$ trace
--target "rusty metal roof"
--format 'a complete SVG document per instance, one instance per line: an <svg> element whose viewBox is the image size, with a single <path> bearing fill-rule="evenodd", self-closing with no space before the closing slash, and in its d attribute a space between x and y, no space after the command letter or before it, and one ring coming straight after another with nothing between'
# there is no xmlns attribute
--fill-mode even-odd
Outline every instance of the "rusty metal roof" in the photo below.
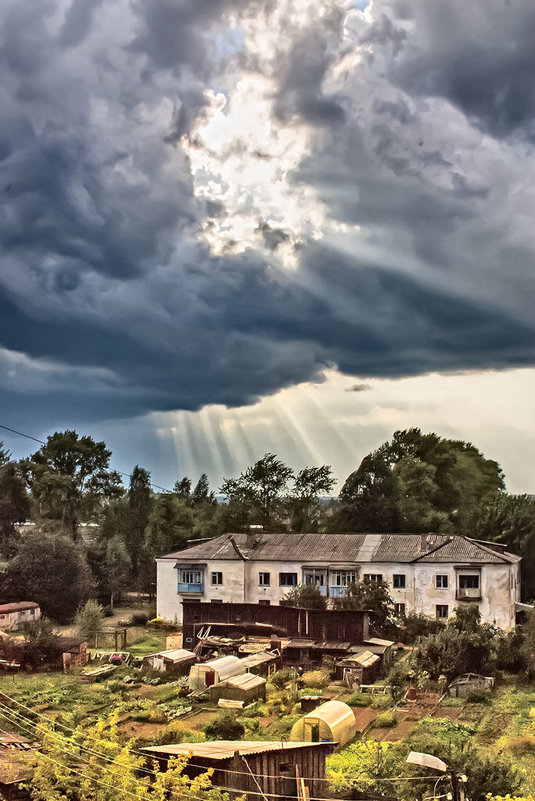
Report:
<svg viewBox="0 0 535 801"><path fill-rule="evenodd" d="M238 560L319 563L328 563L331 569L343 569L351 564L370 563L452 562L509 563L518 561L519 557L498 551L459 535L377 533L361 534L275 533L259 531L260 532L226 534L159 558L166 559L180 559L182 564L189 564L206 560Z"/></svg>
<svg viewBox="0 0 535 801"><path fill-rule="evenodd" d="M232 758L237 751L241 755L254 754L275 751L284 751L312 747L332 747L332 743L324 743L281 741L243 741L239 740L231 741L220 740L211 742L196 742L157 746L145 747L139 750L152 754L173 756L183 754L187 754L194 758L203 758L221 760Z"/></svg>
<svg viewBox="0 0 535 801"><path fill-rule="evenodd" d="M14 602L10 603L0 604L0 614L10 613L11 612L22 611L39 608L39 604L35 602L27 601L22 601L18 602Z"/></svg>

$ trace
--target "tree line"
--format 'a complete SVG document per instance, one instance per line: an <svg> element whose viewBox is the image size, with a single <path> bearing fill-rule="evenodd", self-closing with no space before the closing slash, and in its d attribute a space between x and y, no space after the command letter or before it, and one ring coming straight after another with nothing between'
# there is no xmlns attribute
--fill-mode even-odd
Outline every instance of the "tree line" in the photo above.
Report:
<svg viewBox="0 0 535 801"><path fill-rule="evenodd" d="M336 481L329 465L307 466L297 473L269 452L236 477L224 478L217 499L205 473L195 482L185 475L178 478L171 492L154 492L149 471L136 464L125 487L119 474L110 468L111 453L106 444L68 430L50 435L44 445L26 459L15 462L0 443L0 599L34 598L53 619L71 619L78 605L91 596L111 605L125 589L152 592L155 587L155 556L183 548L189 540L216 536L226 531L239 531L255 523L273 531L349 532L423 532L458 533L486 540L499 540L524 557L524 589L527 600L535 596L535 502L530 497L506 494L502 468L470 443L446 438L414 428L395 432L392 439L364 457L344 483L337 499L330 496ZM23 521L32 521L36 525L20 534Z"/></svg>

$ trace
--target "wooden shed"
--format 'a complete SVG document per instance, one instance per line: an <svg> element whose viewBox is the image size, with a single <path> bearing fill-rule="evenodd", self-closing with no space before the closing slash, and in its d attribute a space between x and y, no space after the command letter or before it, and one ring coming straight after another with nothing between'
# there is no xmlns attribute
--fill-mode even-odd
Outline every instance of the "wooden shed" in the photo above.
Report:
<svg viewBox="0 0 535 801"><path fill-rule="evenodd" d="M232 677L218 684L214 685L209 688L209 697L211 701L216 701L220 699L225 699L243 702L244 706L257 700L265 700L266 694L266 678L249 673L245 673L243 675Z"/></svg>
<svg viewBox="0 0 535 801"><path fill-rule="evenodd" d="M189 685L192 690L197 691L202 691L215 684L237 675L241 675L246 672L246 668L241 660L234 656L225 656L203 663L196 664L191 666L189 676Z"/></svg>
<svg viewBox="0 0 535 801"><path fill-rule="evenodd" d="M261 652L259 653L251 654L241 660L248 672L252 673L258 676L262 676L266 677L270 676L277 671L282 661L280 655L269 652Z"/></svg>
<svg viewBox="0 0 535 801"><path fill-rule="evenodd" d="M176 676L183 676L189 673L191 666L195 664L197 657L193 652L183 649L171 649L148 655L143 658L143 666L163 673L167 673Z"/></svg>
<svg viewBox="0 0 535 801"><path fill-rule="evenodd" d="M323 742L332 742L342 747L356 736L356 725L354 713L348 705L336 700L330 700L306 715L296 722L291 730L290 739L294 741Z"/></svg>
<svg viewBox="0 0 535 801"><path fill-rule="evenodd" d="M335 667L335 679L345 681L351 686L354 684L370 684L379 676L381 665L381 657L366 648L362 647L362 649L339 661Z"/></svg>
<svg viewBox="0 0 535 801"><path fill-rule="evenodd" d="M0 798L6 801L30 801L31 797L27 784L31 779L34 771L35 755L38 745L24 737L20 735L5 731L0 738Z"/></svg>
<svg viewBox="0 0 535 801"><path fill-rule="evenodd" d="M179 755L188 755L188 761L184 770L191 779L210 769L214 770L211 780L213 785L233 794L251 793L250 801L257 801L259 792L271 801L276 801L280 798L297 798L298 775L304 778L311 797L323 797L325 793L325 758L334 749L331 743L265 741L216 741L206 742L183 743L175 745L153 746L141 749L150 757L157 759L163 770L170 758Z"/></svg>
<svg viewBox="0 0 535 801"><path fill-rule="evenodd" d="M366 639L363 643L364 646L373 653L379 655L382 659L381 670L384 675L389 671L393 661L395 642L390 640L375 637Z"/></svg>

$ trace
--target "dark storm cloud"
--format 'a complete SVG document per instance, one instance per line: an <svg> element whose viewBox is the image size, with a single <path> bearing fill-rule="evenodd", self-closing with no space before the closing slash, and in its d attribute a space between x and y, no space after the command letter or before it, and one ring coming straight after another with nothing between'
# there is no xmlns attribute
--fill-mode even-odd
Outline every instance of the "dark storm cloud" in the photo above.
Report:
<svg viewBox="0 0 535 801"><path fill-rule="evenodd" d="M410 92L424 95L438 95L448 99L491 135L502 137L518 131L533 139L535 134L535 50L533 44L535 32L535 5L529 0L475 2L467 3L463 0L434 3L423 0L413 0L412 19L417 29L413 37L406 37L400 25L386 17L389 29L386 33L393 42L404 41L400 57L393 65L389 77ZM394 2L392 7L395 17L398 4Z"/></svg>
<svg viewBox="0 0 535 801"><path fill-rule="evenodd" d="M306 124L313 133L309 152L294 172L295 191L314 189L333 228L322 243L300 239L295 269L284 273L269 266L263 250L214 257L197 236L207 217L224 221L229 212L222 201L194 198L189 161L182 142L207 104L205 91L225 67L214 42L223 32L227 12L256 15L260 5L232 0L217 2L92 3L75 0L62 16L54 0L8 1L0 8L2 124L0 128L0 239L1 243L0 376L3 409L20 423L30 416L60 426L64 420L121 417L157 410L197 409L210 402L238 406L301 381L319 380L326 366L364 377L413 375L429 371L495 368L534 364L534 333L529 295L533 258L531 223L520 211L531 196L531 167L511 144L485 149L479 131L450 106L452 102L491 131L530 130L529 101L516 126L501 128L477 101L469 114L451 89L454 64L466 50L486 6L483 0L466 9L467 26L439 47L432 35L433 12L420 2L388 3L356 34L366 46L356 68L347 63L352 46L343 36L343 16L337 9L295 33L280 29L284 54L274 62L273 124ZM260 222L257 232L272 259L294 235L286 226ZM415 65L433 62L435 79L424 87ZM509 66L498 46L493 76ZM461 7L447 0L452 16ZM339 80L330 74L343 62ZM479 66L470 72L476 86Z"/></svg>

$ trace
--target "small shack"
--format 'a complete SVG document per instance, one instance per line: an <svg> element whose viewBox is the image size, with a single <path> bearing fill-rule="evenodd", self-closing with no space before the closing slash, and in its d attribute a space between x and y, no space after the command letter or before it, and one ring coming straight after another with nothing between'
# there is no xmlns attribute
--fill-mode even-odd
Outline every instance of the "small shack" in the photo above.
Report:
<svg viewBox="0 0 535 801"><path fill-rule="evenodd" d="M471 673L467 673L455 678L448 687L447 694L451 697L465 697L475 690L484 690L491 691L494 687L495 680L494 677L487 677L479 674Z"/></svg>
<svg viewBox="0 0 535 801"><path fill-rule="evenodd" d="M254 675L251 673L246 673L241 675L232 677L218 684L214 685L209 688L209 697L211 701L217 701L220 699L224 699L242 702L244 706L258 700L265 700L266 694L266 678Z"/></svg>
<svg viewBox="0 0 535 801"><path fill-rule="evenodd" d="M55 644L61 654L61 663L64 671L74 667L82 667L86 665L88 661L87 641L79 638L59 635L55 638Z"/></svg>
<svg viewBox="0 0 535 801"><path fill-rule="evenodd" d="M158 761L164 771L170 758L185 754L188 759L183 772L188 776L194 778L210 769L214 771L211 777L212 785L228 791L236 791L240 794L251 793L251 798L257 798L259 792L266 797L274 799L281 798L293 799L298 797L298 773L300 777L308 777L305 782L310 797L323 797L325 793L325 758L334 748L330 743L266 741L223 741L197 742L141 748L149 757ZM304 798L300 791L299 798Z"/></svg>
<svg viewBox="0 0 535 801"><path fill-rule="evenodd" d="M354 713L348 705L336 700L330 700L304 716L294 724L290 736L290 741L323 742L330 742L335 743L340 747L351 741L356 736L356 725Z"/></svg>
<svg viewBox="0 0 535 801"><path fill-rule="evenodd" d="M373 637L365 640L362 644L370 651L382 657L381 671L384 675L389 671L393 661L395 641Z"/></svg>
<svg viewBox="0 0 535 801"><path fill-rule="evenodd" d="M280 655L269 652L263 652L251 654L241 660L247 671L258 676L268 677L277 671L282 661Z"/></svg>
<svg viewBox="0 0 535 801"><path fill-rule="evenodd" d="M283 661L285 665L308 666L322 663L326 657L340 658L345 656L349 653L351 646L350 641L323 641L306 638L294 638L283 644Z"/></svg>
<svg viewBox="0 0 535 801"><path fill-rule="evenodd" d="M171 649L148 655L143 658L143 666L161 672L176 676L183 676L189 673L191 666L195 664L197 659L196 655L192 652L184 649Z"/></svg>
<svg viewBox="0 0 535 801"><path fill-rule="evenodd" d="M381 657L366 648L362 647L357 653L354 653L338 662L335 667L335 679L345 681L351 686L355 684L370 684L379 676L381 669Z"/></svg>
<svg viewBox="0 0 535 801"><path fill-rule="evenodd" d="M190 668L189 677L189 685L192 691L202 691L231 677L244 674L246 670L242 660L234 656L225 656L203 663L195 664Z"/></svg>
<svg viewBox="0 0 535 801"><path fill-rule="evenodd" d="M37 744L20 735L5 731L0 738L0 798L9 801L30 801L31 797L27 784L33 776L35 761L35 753L38 748Z"/></svg>

